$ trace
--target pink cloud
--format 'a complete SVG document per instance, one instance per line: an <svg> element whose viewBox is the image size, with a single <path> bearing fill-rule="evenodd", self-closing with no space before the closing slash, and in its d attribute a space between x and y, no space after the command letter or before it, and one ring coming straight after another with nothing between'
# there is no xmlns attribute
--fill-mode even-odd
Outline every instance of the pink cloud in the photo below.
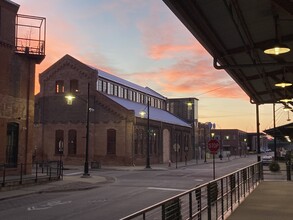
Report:
<svg viewBox="0 0 293 220"><path fill-rule="evenodd" d="M227 73L213 69L209 64L207 60L197 62L185 59L172 66L171 67L152 72L140 72L126 75L129 80L141 85L146 85L154 89L159 89L162 95L171 96L184 96L184 94L195 94L192 96L226 98L239 99L243 99L247 100L247 96L231 78Z"/></svg>

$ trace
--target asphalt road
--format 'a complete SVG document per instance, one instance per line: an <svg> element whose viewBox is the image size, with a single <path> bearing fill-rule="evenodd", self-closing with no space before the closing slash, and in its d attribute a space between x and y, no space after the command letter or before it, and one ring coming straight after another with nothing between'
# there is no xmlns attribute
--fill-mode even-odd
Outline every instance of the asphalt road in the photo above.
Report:
<svg viewBox="0 0 293 220"><path fill-rule="evenodd" d="M175 195L211 180L213 177L213 164L211 163L179 167L178 169L138 170L127 171L102 169L97 171L92 171L90 175L96 175L109 177L114 179L113 183L104 184L97 188L89 190L68 192L50 193L34 194L22 197L0 201L0 220L20 220L24 219L35 220L58 220L56 219L85 220L91 219L100 220L115 220ZM239 158L219 163L216 163L216 177L219 177L256 162L256 155L244 158ZM66 171L68 174L75 171Z"/></svg>

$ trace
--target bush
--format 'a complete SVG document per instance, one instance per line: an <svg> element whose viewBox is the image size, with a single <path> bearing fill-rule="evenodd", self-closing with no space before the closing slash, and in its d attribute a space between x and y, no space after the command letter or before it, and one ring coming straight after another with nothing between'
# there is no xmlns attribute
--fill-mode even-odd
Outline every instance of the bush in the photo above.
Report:
<svg viewBox="0 0 293 220"><path fill-rule="evenodd" d="M275 172L280 171L280 165L275 161L273 161L269 166L270 171Z"/></svg>

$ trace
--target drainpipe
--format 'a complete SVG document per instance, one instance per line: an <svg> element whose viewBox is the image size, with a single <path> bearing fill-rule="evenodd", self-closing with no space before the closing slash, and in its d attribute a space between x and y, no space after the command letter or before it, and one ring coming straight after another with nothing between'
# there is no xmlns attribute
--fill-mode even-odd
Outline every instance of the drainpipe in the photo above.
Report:
<svg viewBox="0 0 293 220"><path fill-rule="evenodd" d="M257 125L256 123L257 131L257 160L258 162L261 161L260 152L260 137L259 124L260 126L259 119L259 104L256 104L256 115Z"/></svg>

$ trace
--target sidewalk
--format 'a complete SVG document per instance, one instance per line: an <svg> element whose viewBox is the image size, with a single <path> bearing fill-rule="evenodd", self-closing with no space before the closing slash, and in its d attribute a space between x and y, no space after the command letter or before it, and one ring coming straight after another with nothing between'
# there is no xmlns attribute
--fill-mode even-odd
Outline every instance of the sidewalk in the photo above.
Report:
<svg viewBox="0 0 293 220"><path fill-rule="evenodd" d="M81 178L83 172L74 172L77 171L81 171L83 167L79 166L75 166L65 165L64 169L73 171L72 173L64 174L63 179L56 181L30 186L8 191L0 191L0 201L6 199L13 198L35 193L42 193L53 192L70 191L85 190L95 188L108 183L114 182L115 180L101 176L92 175L88 178ZM112 170L135 171L144 171L165 170L169 170L176 169L176 163L172 163L171 166L167 163L163 164L157 164L151 165L151 168L145 168L145 166L104 166L100 169L92 169L91 172L97 172L100 170ZM204 160L194 160L188 161L186 165L185 162L178 162L177 167L178 169L183 167L203 165L212 163L212 159L208 159L206 163ZM231 157L229 161L227 158L221 160L218 158L214 159L216 163L225 163L237 158Z"/></svg>
<svg viewBox="0 0 293 220"><path fill-rule="evenodd" d="M293 182L287 181L264 181L244 200L228 218L228 220L280 220L291 220L293 217L293 211L292 207L293 199L293 192L292 188L293 186Z"/></svg>

